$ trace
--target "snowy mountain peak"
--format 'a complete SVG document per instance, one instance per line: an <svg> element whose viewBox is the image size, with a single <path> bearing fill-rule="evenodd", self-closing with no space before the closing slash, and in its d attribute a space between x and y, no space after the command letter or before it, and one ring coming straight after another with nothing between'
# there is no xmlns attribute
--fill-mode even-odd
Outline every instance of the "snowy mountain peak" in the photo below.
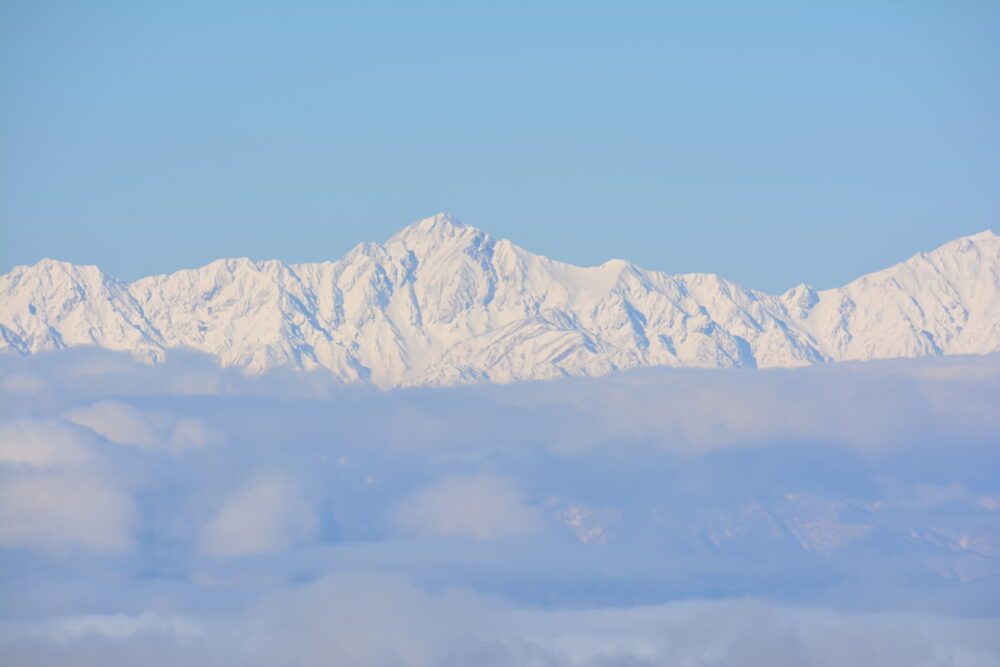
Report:
<svg viewBox="0 0 1000 667"><path fill-rule="evenodd" d="M449 212L442 212L433 216L415 222L407 226L391 237L387 243L398 241L425 242L452 238L469 234L482 234L483 232L463 223Z"/></svg>
<svg viewBox="0 0 1000 667"><path fill-rule="evenodd" d="M441 213L409 225L383 244L363 243L338 261L288 266L279 260L222 259L200 268L123 283L93 268L48 259L0 277L0 351L27 354L83 344L127 351L152 362L163 358L168 349L187 347L214 355L221 363L259 372L281 364L303 369L326 368L346 381L371 381L383 386L554 378L570 375L596 375L643 366L755 367L790 366L842 360L992 352L1000 349L1000 237L989 231L959 239L836 289L818 291L804 283L779 296L751 290L711 274L666 275L616 259L586 269L540 257Z"/></svg>
<svg viewBox="0 0 1000 667"><path fill-rule="evenodd" d="M16 274L38 276L47 276L51 278L62 276L72 279L91 279L105 276L98 266L90 265L77 265L64 261L48 258L43 258L34 265L30 266L23 265L16 267L9 275Z"/></svg>
<svg viewBox="0 0 1000 667"><path fill-rule="evenodd" d="M944 254L956 252L961 253L968 252L974 249L981 253L995 253L1000 252L1000 237L991 230L985 230L982 232L967 236L957 238L944 244L930 253L921 253L917 256L932 254Z"/></svg>

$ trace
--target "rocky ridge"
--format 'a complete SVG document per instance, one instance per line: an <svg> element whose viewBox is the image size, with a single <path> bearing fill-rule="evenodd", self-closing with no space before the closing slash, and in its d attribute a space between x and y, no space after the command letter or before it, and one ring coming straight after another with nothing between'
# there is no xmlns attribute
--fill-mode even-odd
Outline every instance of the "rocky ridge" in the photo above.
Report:
<svg viewBox="0 0 1000 667"><path fill-rule="evenodd" d="M305 264L225 258L200 268L123 283L95 268L46 259L33 266L20 266L0 278L0 352L27 354L85 344L124 351L151 362L162 360L169 349L189 348L213 355L220 363L258 373L282 364L305 370L326 368L347 382L372 382L383 387L589 376L645 366L733 367L788 367L836 361L952 354L984 354L1000 350L1000 237L989 231L958 239L835 289L819 291L803 284L779 296L756 291L711 274L670 275L614 259L594 267L578 267L541 257L441 213L405 228L383 244L363 243L337 261Z"/></svg>

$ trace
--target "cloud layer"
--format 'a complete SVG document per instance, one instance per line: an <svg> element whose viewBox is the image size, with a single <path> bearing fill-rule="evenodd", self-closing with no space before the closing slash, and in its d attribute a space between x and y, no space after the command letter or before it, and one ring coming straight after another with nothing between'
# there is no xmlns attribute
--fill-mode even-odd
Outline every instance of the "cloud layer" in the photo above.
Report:
<svg viewBox="0 0 1000 667"><path fill-rule="evenodd" d="M989 664L1000 658L1000 425L1000 357L951 358L767 371L646 371L598 379L388 392L346 387L324 374L275 373L251 378L182 353L153 368L105 351L76 350L28 358L0 357L0 657L13 664L143 664L362 664L675 665Z"/></svg>

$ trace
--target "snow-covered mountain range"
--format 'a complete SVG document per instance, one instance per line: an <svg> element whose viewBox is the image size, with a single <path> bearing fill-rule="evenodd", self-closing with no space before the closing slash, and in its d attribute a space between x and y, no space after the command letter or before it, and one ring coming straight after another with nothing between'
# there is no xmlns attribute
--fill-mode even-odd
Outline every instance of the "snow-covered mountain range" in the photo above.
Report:
<svg viewBox="0 0 1000 667"><path fill-rule="evenodd" d="M749 289L712 274L669 275L617 260L586 268L552 261L442 214L411 224L383 244L363 243L337 261L307 264L222 258L204 267L124 283L94 268L47 259L33 266L20 266L0 278L0 351L25 354L87 344L127 352L147 361L161 361L168 349L189 348L214 355L221 363L256 372L284 364L303 369L327 368L347 382L370 381L384 387L601 375L617 370L656 365L706 367L786 367L835 361L954 354L983 354L1000 350L1000 237L990 231L960 238L887 269L864 276L841 288L819 291L803 284L777 296Z"/></svg>

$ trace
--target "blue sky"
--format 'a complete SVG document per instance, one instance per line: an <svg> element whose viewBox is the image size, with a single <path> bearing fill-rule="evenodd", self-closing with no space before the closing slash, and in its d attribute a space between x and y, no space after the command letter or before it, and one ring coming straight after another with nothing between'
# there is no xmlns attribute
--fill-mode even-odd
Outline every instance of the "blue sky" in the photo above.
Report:
<svg viewBox="0 0 1000 667"><path fill-rule="evenodd" d="M0 272L47 256L100 267L125 279L200 265L224 255L311 261L337 258L358 242L383 239L407 223L442 210L533 251L581 265L621 257L668 272L710 271L761 289L781 291L802 280L828 288L959 236L999 227L1000 103L1000 4L990 2L409 4L289 2L7 2L0 8Z"/></svg>

